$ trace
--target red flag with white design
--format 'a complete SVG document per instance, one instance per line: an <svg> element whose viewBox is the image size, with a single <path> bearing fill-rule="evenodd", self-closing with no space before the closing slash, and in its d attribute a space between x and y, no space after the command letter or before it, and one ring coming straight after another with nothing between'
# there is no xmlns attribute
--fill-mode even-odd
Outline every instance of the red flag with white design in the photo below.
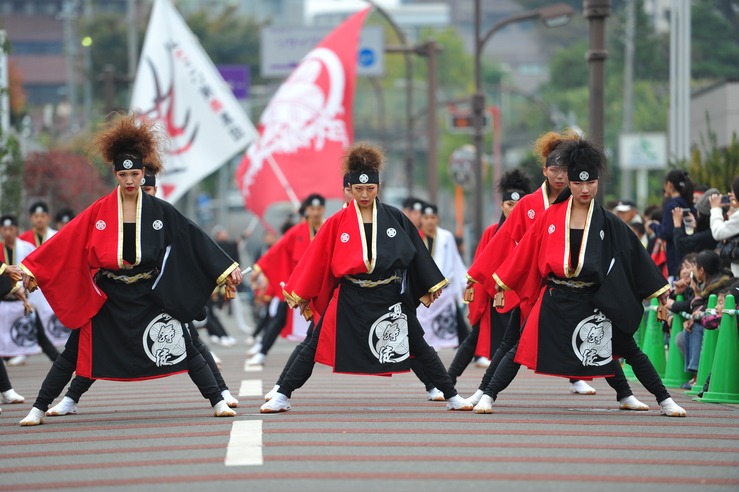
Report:
<svg viewBox="0 0 739 492"><path fill-rule="evenodd" d="M144 117L158 121L170 140L164 172L158 179L159 197L174 203L189 189L243 151L256 135L256 130L221 75L181 16L169 0L155 0L142 51L132 95L131 107Z"/></svg>
<svg viewBox="0 0 739 492"><path fill-rule="evenodd" d="M353 128L352 121L358 45L361 27L370 9L368 8L353 15L328 35L322 42L306 55L278 90L262 114L258 127L259 137L251 143L236 173L236 180L245 202L246 207L261 218L269 206L277 202L290 201L296 206L309 194L318 193L328 198L342 198L341 158L353 141Z"/></svg>

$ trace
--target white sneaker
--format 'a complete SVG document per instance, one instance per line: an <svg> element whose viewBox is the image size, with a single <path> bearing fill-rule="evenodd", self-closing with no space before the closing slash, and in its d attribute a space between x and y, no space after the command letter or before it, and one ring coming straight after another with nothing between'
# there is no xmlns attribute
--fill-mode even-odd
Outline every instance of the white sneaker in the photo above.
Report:
<svg viewBox="0 0 739 492"><path fill-rule="evenodd" d="M24 419L20 421L20 426L34 426L39 425L43 423L44 412L39 409L33 406L28 415Z"/></svg>
<svg viewBox="0 0 739 492"><path fill-rule="evenodd" d="M491 361L489 358L485 357L479 357L475 363L476 368L488 368L490 365Z"/></svg>
<svg viewBox="0 0 739 492"><path fill-rule="evenodd" d="M286 396L280 393L278 393L267 402L261 406L260 413L275 413L289 411L291 407L289 400Z"/></svg>
<svg viewBox="0 0 739 492"><path fill-rule="evenodd" d="M478 389L472 396L468 398L468 402L469 401L474 405L475 405L479 402L483 395L483 391Z"/></svg>
<svg viewBox="0 0 739 492"><path fill-rule="evenodd" d="M236 343L236 339L230 336L225 336L220 338L220 345L227 348L234 346Z"/></svg>
<svg viewBox="0 0 739 492"><path fill-rule="evenodd" d="M447 406L447 410L462 411L469 411L473 409L473 405L467 400L458 395L455 395L448 400Z"/></svg>
<svg viewBox="0 0 739 492"><path fill-rule="evenodd" d="M72 398L65 396L58 404L46 411L46 416L60 416L70 414L77 414L77 408L76 404Z"/></svg>
<svg viewBox="0 0 739 492"><path fill-rule="evenodd" d="M247 365L263 365L264 361L265 361L266 357L265 355L261 353L257 353L247 360Z"/></svg>
<svg viewBox="0 0 739 492"><path fill-rule="evenodd" d="M277 393L279 389L280 385L276 384L269 392L264 395L265 401L269 401L276 396Z"/></svg>
<svg viewBox="0 0 739 492"><path fill-rule="evenodd" d="M571 384L570 393L584 395L596 395L596 390L585 382L586 381L578 380Z"/></svg>
<svg viewBox="0 0 739 492"><path fill-rule="evenodd" d="M221 392L221 393L228 407L233 408L237 408L238 406L238 400L231 394L229 390L225 390Z"/></svg>
<svg viewBox="0 0 739 492"><path fill-rule="evenodd" d="M446 400L444 396L443 392L436 388L434 388L428 392L427 393L427 400L430 401L444 401Z"/></svg>
<svg viewBox="0 0 739 492"><path fill-rule="evenodd" d="M2 392L2 403L7 404L17 404L24 403L25 399L24 397L18 394L11 388L11 389L5 392Z"/></svg>
<svg viewBox="0 0 739 492"><path fill-rule="evenodd" d="M649 406L641 402L632 395L619 400L619 409L623 410L642 411L649 411Z"/></svg>
<svg viewBox="0 0 739 492"><path fill-rule="evenodd" d="M256 339L254 336L250 335L248 335L244 341L245 345L250 346L254 345L256 343Z"/></svg>
<svg viewBox="0 0 739 492"><path fill-rule="evenodd" d="M216 365L219 370L222 370L222 361L215 353L211 352L211 355Z"/></svg>
<svg viewBox="0 0 739 492"><path fill-rule="evenodd" d="M686 411L681 407L674 402L672 398L668 398L659 403L660 407L660 414L665 415L671 417L686 417Z"/></svg>
<svg viewBox="0 0 739 492"><path fill-rule="evenodd" d="M247 356L251 356L256 355L256 354L261 352L262 347L262 343L260 342L256 342L246 353Z"/></svg>
<svg viewBox="0 0 739 492"><path fill-rule="evenodd" d="M25 365L27 359L27 355L20 355L13 357L7 361L8 366L16 366Z"/></svg>
<svg viewBox="0 0 739 492"><path fill-rule="evenodd" d="M479 402L475 406L473 411L477 414L488 414L492 413L492 409L493 399L488 395L483 394Z"/></svg>
<svg viewBox="0 0 739 492"><path fill-rule="evenodd" d="M226 400L221 400L213 407L214 411L214 417L231 417L236 416L236 412L229 407L225 401Z"/></svg>
<svg viewBox="0 0 739 492"><path fill-rule="evenodd" d="M210 335L210 341L215 344L218 344L220 341L220 337L219 337L215 335Z"/></svg>

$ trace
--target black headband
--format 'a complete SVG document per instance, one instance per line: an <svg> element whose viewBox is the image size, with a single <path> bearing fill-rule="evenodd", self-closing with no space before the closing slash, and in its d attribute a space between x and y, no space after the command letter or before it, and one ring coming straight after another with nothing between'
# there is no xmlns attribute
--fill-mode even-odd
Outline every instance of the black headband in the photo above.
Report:
<svg viewBox="0 0 739 492"><path fill-rule="evenodd" d="M502 196L502 200L503 202L508 201L519 201L522 197L526 195L527 194L521 191L506 191Z"/></svg>
<svg viewBox="0 0 739 492"><path fill-rule="evenodd" d="M114 167L115 171L124 171L134 169L143 169L143 160L139 158L127 157L118 157L114 159Z"/></svg>
<svg viewBox="0 0 739 492"><path fill-rule="evenodd" d="M18 226L18 221L17 216L10 214L6 214L0 217L0 226L6 227L13 226Z"/></svg>
<svg viewBox="0 0 739 492"><path fill-rule="evenodd" d="M598 179L598 172L597 168L593 167L577 166L576 168L568 170L568 180L571 182L575 182L592 181Z"/></svg>
<svg viewBox="0 0 739 492"><path fill-rule="evenodd" d="M349 173L345 175L345 179L348 183L353 185L358 184L362 185L365 184L379 184L379 172L375 171L361 171Z"/></svg>
<svg viewBox="0 0 739 492"><path fill-rule="evenodd" d="M423 209L422 213L425 215L438 215L438 208L436 205L432 204L426 204Z"/></svg>
<svg viewBox="0 0 739 492"><path fill-rule="evenodd" d="M142 186L153 187L157 186L156 183L156 175L152 173L146 172L141 184Z"/></svg>

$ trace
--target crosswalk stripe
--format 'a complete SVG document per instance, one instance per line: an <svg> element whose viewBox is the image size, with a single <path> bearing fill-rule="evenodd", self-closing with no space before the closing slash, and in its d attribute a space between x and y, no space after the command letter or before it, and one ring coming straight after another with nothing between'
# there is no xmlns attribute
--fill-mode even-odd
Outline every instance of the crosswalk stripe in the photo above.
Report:
<svg viewBox="0 0 739 492"><path fill-rule="evenodd" d="M232 428L228 445L226 452L225 465L232 466L263 465L262 420L246 420L233 422Z"/></svg>
<svg viewBox="0 0 739 492"><path fill-rule="evenodd" d="M262 379L254 379L252 380L242 380L238 395L239 397L260 396L262 395Z"/></svg>

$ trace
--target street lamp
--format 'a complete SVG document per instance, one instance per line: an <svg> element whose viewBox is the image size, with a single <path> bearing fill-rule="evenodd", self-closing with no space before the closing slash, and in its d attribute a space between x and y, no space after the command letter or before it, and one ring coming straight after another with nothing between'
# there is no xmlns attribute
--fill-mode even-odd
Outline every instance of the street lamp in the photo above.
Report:
<svg viewBox="0 0 739 492"><path fill-rule="evenodd" d="M485 106L485 96L482 90L481 59L482 50L487 42L497 31L510 24L539 18L547 27L559 27L567 24L575 14L575 10L566 4L560 3L512 15L498 22L486 32L484 36L481 36L481 0L475 0L475 8L474 12L475 30L474 36L475 48L474 66L475 70L475 92L472 97L472 105L474 132L475 160L475 187L473 252L482 235L483 231L483 190L482 167L483 139L483 114ZM496 162L494 173L495 178L499 177L501 171L499 162Z"/></svg>

